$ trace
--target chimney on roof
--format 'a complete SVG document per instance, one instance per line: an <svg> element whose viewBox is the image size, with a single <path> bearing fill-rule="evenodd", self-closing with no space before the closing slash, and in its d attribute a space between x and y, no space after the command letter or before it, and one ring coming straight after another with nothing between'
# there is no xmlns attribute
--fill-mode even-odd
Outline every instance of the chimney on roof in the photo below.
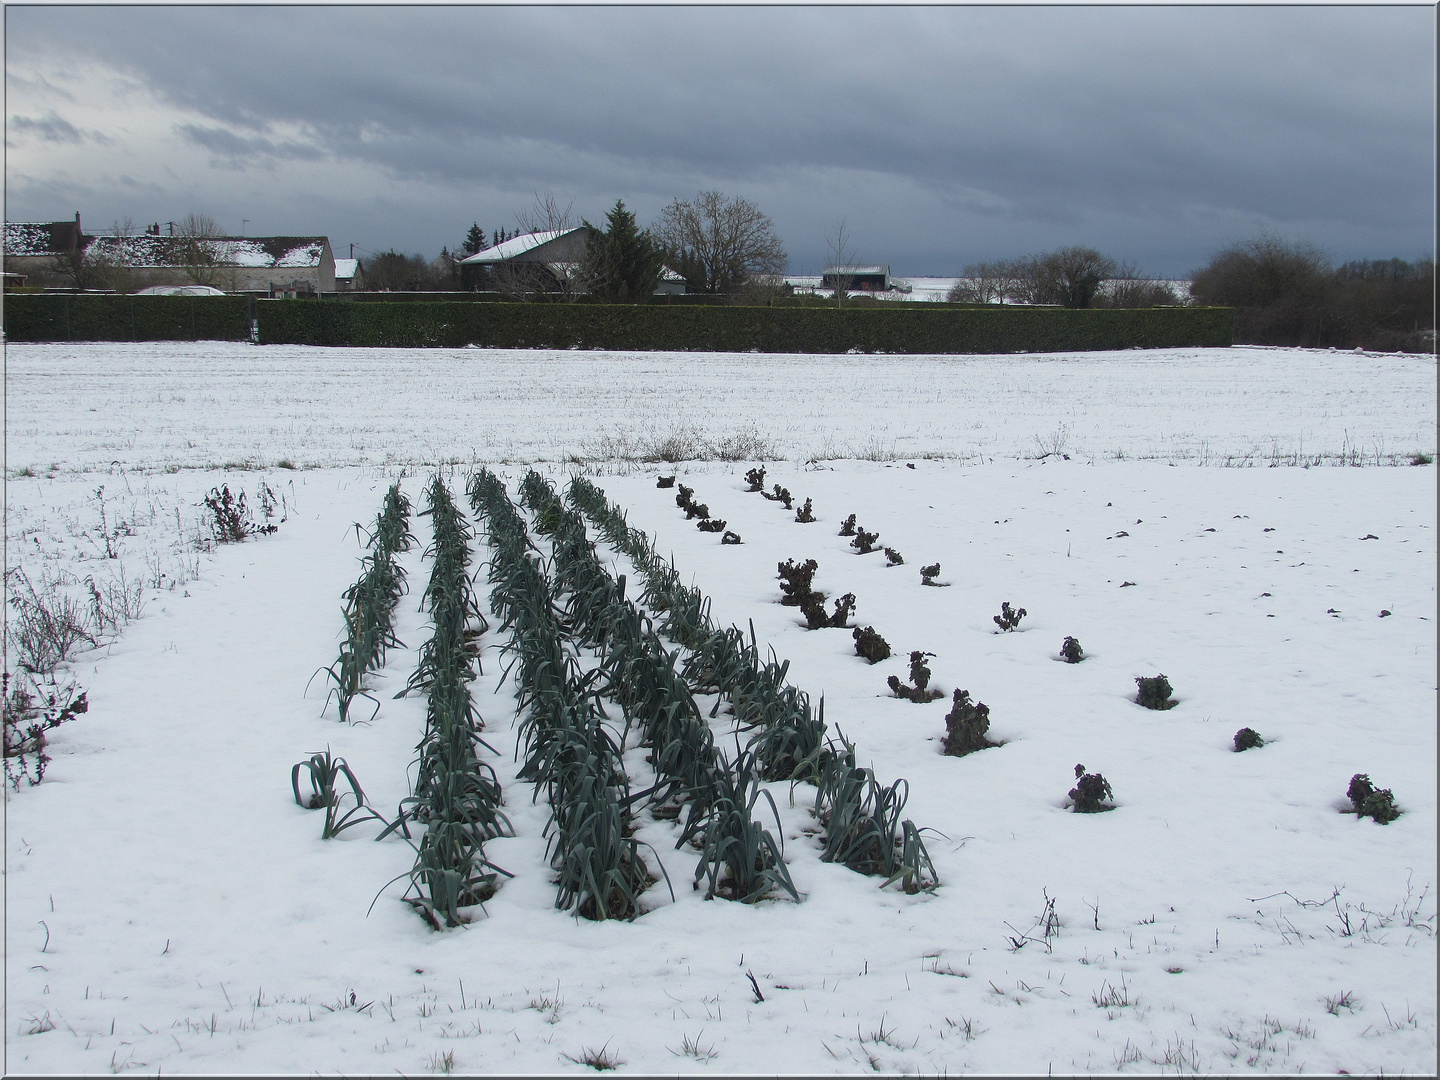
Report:
<svg viewBox="0 0 1440 1080"><path fill-rule="evenodd" d="M75 218L77 229L77 234L81 232L81 216L79 211L76 211Z"/></svg>

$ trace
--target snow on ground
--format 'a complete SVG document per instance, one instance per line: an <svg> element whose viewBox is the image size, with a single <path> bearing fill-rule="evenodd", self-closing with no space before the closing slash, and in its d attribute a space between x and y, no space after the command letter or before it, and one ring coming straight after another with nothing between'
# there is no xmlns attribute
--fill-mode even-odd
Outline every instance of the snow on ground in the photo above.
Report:
<svg viewBox="0 0 1440 1080"><path fill-rule="evenodd" d="M950 292L958 283L967 279L959 277L915 276L890 276L892 290L875 294L877 299L903 301L945 302ZM794 287L798 293L833 295L833 290L821 289L822 275L786 275L785 283ZM1189 300L1191 284L1190 280L1164 280L1163 283L1169 285L1181 301Z"/></svg>
<svg viewBox="0 0 1440 1080"><path fill-rule="evenodd" d="M355 350L211 343L7 346L7 460L10 471L111 467L146 470L254 465L412 465L438 461L618 460L709 453L743 459L939 458L963 461L1031 457L1054 450L1085 460L1137 459L1217 464L1402 463L1415 451L1436 452L1434 356L1246 348L991 356L814 356L481 350Z"/></svg>
<svg viewBox="0 0 1440 1080"><path fill-rule="evenodd" d="M46 781L8 794L6 837L6 1072L443 1072L573 1072L601 1050L630 1072L1434 1072L1436 1065L1436 491L1434 467L1373 467L1435 446L1434 359L1254 350L944 360L256 349L205 345L9 347L8 563L63 589L128 572L144 581L144 614L62 669L89 692L90 712L54 732ZM705 901L688 887L695 860L666 822L641 826L669 873L636 923L587 924L556 911L544 859L545 809L515 777L514 705L491 630L475 694L517 833L486 852L514 874L471 927L435 934L398 900L412 849L364 825L331 842L290 796L289 767L327 746L350 761L375 806L393 811L424 723L422 699L396 699L427 631L417 603L429 563L409 552L410 586L372 724L339 725L310 676L336 657L342 592L360 570L354 523L371 521L395 475L417 502L428 462L487 460L514 484L530 459L563 481L567 455L601 430L629 433L590 465L599 483L713 600L716 620L754 627L883 781L909 780L908 816L924 827L943 886L914 898L817 859L808 788L771 785L801 903ZM729 548L689 524L637 457L647 436L723 437L747 426L788 454L766 476L816 507L811 525L743 488L747 461L680 464L683 479L746 543ZM776 562L817 558L816 588L858 596L855 624L876 626L898 655L872 668L855 656L848 630L807 631L777 602ZM222 482L256 496L263 481L283 499L276 535L197 552L201 496ZM959 760L938 752L951 688L989 704L996 747ZM1353 772L1393 789L1404 816L1386 827L1340 812ZM918 706L888 695L910 649L924 649L946 700ZM1110 779L1118 809L1082 816L1064 809L1077 761ZM950 451L850 461L808 453L826 431L850 445ZM906 560L853 554L837 525L850 512ZM1134 703L1135 677L1166 673L1180 704L1156 714ZM1202 442L1213 464L1356 460L1369 468L1200 468ZM1006 599L1029 613L1010 635L991 622ZM1237 755L1229 741L1245 725L1269 744ZM948 588L921 587L918 566L938 560ZM1066 634L1086 649L1079 666L1057 659ZM1050 898L1061 923L1053 936L1036 924ZM258 470L204 468L248 458Z"/></svg>

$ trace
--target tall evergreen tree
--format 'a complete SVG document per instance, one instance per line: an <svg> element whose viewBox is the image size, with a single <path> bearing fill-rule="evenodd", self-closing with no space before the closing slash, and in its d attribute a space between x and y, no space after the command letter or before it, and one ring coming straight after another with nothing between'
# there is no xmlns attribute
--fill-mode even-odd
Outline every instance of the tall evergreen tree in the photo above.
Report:
<svg viewBox="0 0 1440 1080"><path fill-rule="evenodd" d="M585 222L588 231L585 274L593 294L610 303L640 303L655 293L663 268L663 253L648 231L639 228L634 214L626 209L622 200L607 213L607 228L603 231Z"/></svg>
<svg viewBox="0 0 1440 1080"><path fill-rule="evenodd" d="M463 252L467 255L473 255L486 248L485 231L480 228L477 221L470 227L462 246Z"/></svg>

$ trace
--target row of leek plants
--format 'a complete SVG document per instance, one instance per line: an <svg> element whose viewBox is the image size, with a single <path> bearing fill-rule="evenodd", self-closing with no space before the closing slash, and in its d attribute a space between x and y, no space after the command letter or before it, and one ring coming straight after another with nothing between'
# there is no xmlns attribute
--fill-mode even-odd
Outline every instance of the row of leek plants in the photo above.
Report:
<svg viewBox="0 0 1440 1080"><path fill-rule="evenodd" d="M433 629L406 690L422 690L427 696L426 731L418 747L418 769L411 795L401 802L399 815L386 831L399 830L417 850L406 898L434 929L456 926L467 920L460 909L480 904L493 895L501 876L512 876L487 858L483 843L497 837L515 835L502 807L502 792L493 768L478 757L481 745L494 752L481 738L483 722L471 699L469 687L478 669L478 639L489 627L477 603L468 572L472 533L438 473L428 488L425 515L431 516L434 538L428 554L433 566L421 605L429 608ZM417 842L410 833L412 823L423 829Z"/></svg>
<svg viewBox="0 0 1440 1080"><path fill-rule="evenodd" d="M378 712L379 702L363 686L365 676L382 668L387 650L393 645L401 645L394 633L394 608L406 591L405 570L395 556L411 549L414 539L408 528L411 506L397 482L390 486L373 529L366 536L368 552L362 559L361 577L343 593L346 635L335 663L317 673L326 675L332 685L325 704L334 698L341 721L348 722L355 697L364 697L375 705L369 720ZM364 534L363 526L356 525L357 534Z"/></svg>
<svg viewBox="0 0 1440 1080"><path fill-rule="evenodd" d="M569 623L553 598L546 566L500 479L484 468L472 477L468 491L476 516L485 521L490 547L491 605L511 637L502 650L515 677L521 722L518 730L524 757L518 776L534 784L536 801L544 790L552 814L545 830L549 862L557 874L556 907L590 919L632 919L641 913L640 895L656 880L639 854L642 843L633 837L633 797L623 765L621 743L607 727L597 688L600 670L582 672Z"/></svg>
<svg viewBox="0 0 1440 1080"><path fill-rule="evenodd" d="M812 783L817 787L816 814L826 831L821 859L838 862L862 873L884 876L886 885L899 882L908 894L932 888L939 882L920 829L901 815L909 793L904 779L885 787L870 770L856 765L854 748L841 734L837 741L826 734L823 699L813 711L807 695L785 682L789 661L780 661L771 650L768 660L761 659L752 623L748 637L734 625L720 629L710 617L710 601L698 589L683 584L673 564L660 556L644 531L630 526L622 510L610 502L603 491L583 476L574 476L567 490L567 499L593 523L603 538L632 561L646 582L641 598L644 606L659 615L661 631L689 650L681 672L694 689L719 695L710 716L716 716L722 700L729 701L738 729L753 733L744 753L753 758L761 779Z"/></svg>
<svg viewBox="0 0 1440 1080"><path fill-rule="evenodd" d="M648 617L625 597L625 577L614 578L598 559L580 515L563 505L548 481L531 469L521 484L522 502L534 515L537 531L549 534L553 547L553 578L565 605L573 639L600 656L598 695L622 707L626 724L620 742L623 747L633 727L638 730L641 745L649 747L657 783L637 797L648 797L651 813L660 818L687 816L675 847L690 843L701 850L694 877L697 889L705 881L707 899L719 896L751 903L779 891L800 900L785 863L781 843L754 818L759 799L767 799L779 833L779 816L770 793L761 787L755 751L737 748L733 760L720 753L678 663L678 653L666 650Z"/></svg>
<svg viewBox="0 0 1440 1080"><path fill-rule="evenodd" d="M718 627L710 616L711 601L697 588L683 584L673 564L658 554L646 533L629 526L622 511L608 502L605 493L584 477L575 476L566 491L571 504L588 517L604 539L632 561L645 580L640 603L659 617L661 633L690 651L683 668L684 677L700 692L719 695L710 717L717 715L722 700L728 701L739 730L753 733L748 744L764 780L817 780L834 752L827 744L822 701L817 709L806 694L785 682L790 662L780 660L772 651L763 660L752 627L749 637L736 627Z"/></svg>

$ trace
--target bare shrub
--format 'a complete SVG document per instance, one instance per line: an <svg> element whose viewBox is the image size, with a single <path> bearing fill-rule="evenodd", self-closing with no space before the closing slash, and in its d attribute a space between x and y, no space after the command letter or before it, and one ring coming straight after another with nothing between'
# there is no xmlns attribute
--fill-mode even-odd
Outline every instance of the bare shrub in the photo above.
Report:
<svg viewBox="0 0 1440 1080"><path fill-rule="evenodd" d="M752 422L737 430L705 441L706 457L728 462L774 459L777 455L777 448L772 439L760 431L759 427Z"/></svg>
<svg viewBox="0 0 1440 1080"><path fill-rule="evenodd" d="M49 674L81 644L96 645L96 637L84 606L52 582L43 582L38 590L21 567L10 571L7 581L10 602L16 611L16 617L8 627L9 643L21 668L36 674Z"/></svg>

